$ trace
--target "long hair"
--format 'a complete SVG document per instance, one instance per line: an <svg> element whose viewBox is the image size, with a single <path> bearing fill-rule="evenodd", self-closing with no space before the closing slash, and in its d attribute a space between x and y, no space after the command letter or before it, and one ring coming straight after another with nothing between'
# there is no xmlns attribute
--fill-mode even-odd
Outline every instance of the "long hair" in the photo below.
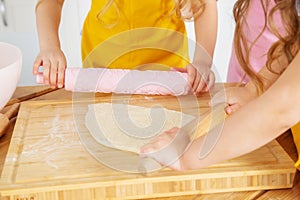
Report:
<svg viewBox="0 0 300 200"><path fill-rule="evenodd" d="M270 0L258 0L262 5L263 10L265 14L265 23L264 27L261 32L249 47L245 36L242 30L244 22L244 17L249 7L249 2L252 0L238 0L235 5L233 10L234 16L236 22L236 26L234 40L234 46L239 63L244 71L256 85L258 93L261 94L264 90L264 85L263 78L254 72L250 64L249 57L249 53L251 49L254 44L259 38L267 27L267 23L269 22L271 31L278 39L270 48L267 54L267 60L265 65L270 72L280 75L285 69L289 63L293 60L299 49L300 44L299 19L298 13L296 8L296 4L298 0L275 0L276 4L267 14L267 7ZM280 35L279 31L274 22L274 13L278 11L281 13L282 21L285 31L285 35ZM280 69L275 69L277 64L281 65ZM283 60L288 62L282 62Z"/></svg>
<svg viewBox="0 0 300 200"><path fill-rule="evenodd" d="M173 11L172 9L166 17L170 17L174 15L175 14L180 18L184 20L192 20L196 18L202 14L205 9L205 0L173 0L174 2L174 6ZM120 15L120 12L117 7L114 1L115 0L107 0L107 1L104 6L100 9L97 15L98 21L99 19L100 23L102 18L108 10L113 6L115 8L117 15ZM192 17L189 17L187 18L181 14L181 9L187 4L189 5L189 9L192 14ZM118 21L115 22L115 23L107 25L108 27L112 27L118 23ZM165 4L165 1L161 0L162 4Z"/></svg>
<svg viewBox="0 0 300 200"><path fill-rule="evenodd" d="M204 12L205 8L205 0L174 0L175 5L174 8L175 13L176 11L177 16L183 19L184 20L191 20L196 18L202 14ZM181 10L186 4L190 4L190 12L192 13L192 17L188 18L187 18L181 14Z"/></svg>

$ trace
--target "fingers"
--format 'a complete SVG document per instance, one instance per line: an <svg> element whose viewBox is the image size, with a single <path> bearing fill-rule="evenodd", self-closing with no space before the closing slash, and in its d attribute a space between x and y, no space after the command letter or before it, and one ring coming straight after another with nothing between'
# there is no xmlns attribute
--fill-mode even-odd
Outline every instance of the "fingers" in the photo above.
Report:
<svg viewBox="0 0 300 200"><path fill-rule="evenodd" d="M58 76L57 79L57 86L58 88L62 88L64 84L64 77L66 65L65 61L61 61L63 62L59 62L58 74L56 75Z"/></svg>
<svg viewBox="0 0 300 200"><path fill-rule="evenodd" d="M209 75L208 81L206 85L207 85L206 88L207 86L206 92L207 92L213 88L215 84L215 74L211 71Z"/></svg>
<svg viewBox="0 0 300 200"><path fill-rule="evenodd" d="M42 59L38 56L35 61L33 67L32 73L35 75L37 75L39 70L39 68L42 64Z"/></svg>
<svg viewBox="0 0 300 200"><path fill-rule="evenodd" d="M201 92L205 86L206 80L207 82L205 74L201 74L201 72L199 72L195 69L193 69L197 72L196 73L195 72L196 76L194 80L193 86L193 90L195 94L197 94Z"/></svg>
<svg viewBox="0 0 300 200"><path fill-rule="evenodd" d="M158 151L169 149L169 147L174 146L177 153L181 154L189 143L190 141L190 135L185 132L177 127L175 127L171 129L166 131L154 138L148 143L145 145L141 147L140 152L142 154L146 154L160 152Z"/></svg>
<svg viewBox="0 0 300 200"><path fill-rule="evenodd" d="M196 80L194 87L195 88L194 90L196 94L199 94L201 92L207 91L206 87L206 83L208 82L207 78L209 78L205 75L202 75L198 74Z"/></svg>
<svg viewBox="0 0 300 200"><path fill-rule="evenodd" d="M48 60L43 60L43 74L44 82L45 84L49 84L50 66L51 68L50 60L46 59Z"/></svg>
<svg viewBox="0 0 300 200"><path fill-rule="evenodd" d="M54 49L56 50L45 51L39 54L39 55L36 59L33 66L33 73L34 75L38 75L40 66L42 69L43 79L43 83L46 84L50 85L51 88L62 88L64 84L64 77L66 65L66 60L63 53L58 49Z"/></svg>
<svg viewBox="0 0 300 200"><path fill-rule="evenodd" d="M179 128L178 127L174 127L169 130L165 131L166 134L174 134L178 132L179 130Z"/></svg>
<svg viewBox="0 0 300 200"><path fill-rule="evenodd" d="M64 62L54 61L51 62L50 60L45 60L44 59L42 68L43 70L43 76L44 84L49 84L51 88L57 88L55 87L62 88L64 84L65 63ZM38 70L38 67L37 69L33 69L35 75L35 70L39 71ZM38 74L37 72L36 76Z"/></svg>
<svg viewBox="0 0 300 200"><path fill-rule="evenodd" d="M196 75L196 71L194 67L190 64L185 68L187 68L188 78L188 84L193 90L194 92L194 88L193 87Z"/></svg>
<svg viewBox="0 0 300 200"><path fill-rule="evenodd" d="M172 129L161 134L157 137L152 140L147 144L142 147L141 148L140 152L141 156L146 157L152 158L160 163L164 166L167 166L174 169L179 170L180 168L178 162L179 157L176 150L176 146L172 145L172 142L175 137L177 129Z"/></svg>
<svg viewBox="0 0 300 200"><path fill-rule="evenodd" d="M49 80L50 78L50 84L51 88L56 88L57 78L57 73L58 63L52 63L50 70L50 75Z"/></svg>
<svg viewBox="0 0 300 200"><path fill-rule="evenodd" d="M140 152L142 156L144 156L152 158L156 160L163 165L171 168L177 170L181 170L180 158L184 152L190 142L190 138L188 134L183 131L179 131L182 130L176 127L175 127L161 134L157 137L156 137L147 144L142 147Z"/></svg>
<svg viewBox="0 0 300 200"><path fill-rule="evenodd" d="M205 70L198 68L194 68L196 71L196 77L194 82L193 89L196 94L200 94L198 93L206 91L205 88L206 90L206 85L208 81L208 77L210 72L210 70Z"/></svg>
<svg viewBox="0 0 300 200"><path fill-rule="evenodd" d="M225 108L226 115L227 114L229 115L237 111L241 106L240 104L236 103L237 104L230 105Z"/></svg>
<svg viewBox="0 0 300 200"><path fill-rule="evenodd" d="M233 88L228 88L225 90L223 90L214 95L210 102L210 106L214 106L221 103L226 103L227 105L227 107L225 109L226 114L230 115L231 114L235 112L241 107L243 102L237 93L237 89L239 89L240 88L236 88L232 87Z"/></svg>
<svg viewBox="0 0 300 200"><path fill-rule="evenodd" d="M201 82L202 77L201 76L200 74L193 65L192 66L191 64L187 66L188 79L188 83L195 95L196 95L202 91L202 89L204 86L203 82Z"/></svg>
<svg viewBox="0 0 300 200"><path fill-rule="evenodd" d="M166 131L158 136L154 138L147 144L142 147L140 152L143 154L147 154L156 152L162 149L168 145L169 144L170 144L174 135L172 134L176 134L176 133L178 130L178 128L173 128L167 131Z"/></svg>
<svg viewBox="0 0 300 200"><path fill-rule="evenodd" d="M202 92L207 92L211 89L212 89L215 83L215 76L213 72L210 68L198 68L196 67L191 64L187 66L188 80L188 84L189 84L196 95Z"/></svg>

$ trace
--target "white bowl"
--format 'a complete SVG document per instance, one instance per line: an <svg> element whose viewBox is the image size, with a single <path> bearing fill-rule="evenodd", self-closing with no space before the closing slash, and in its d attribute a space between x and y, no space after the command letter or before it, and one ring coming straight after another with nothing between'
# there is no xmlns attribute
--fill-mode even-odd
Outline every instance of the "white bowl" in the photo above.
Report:
<svg viewBox="0 0 300 200"><path fill-rule="evenodd" d="M12 96L15 90L19 80L22 66L22 54L20 49L15 46L12 45L7 43L0 42L0 110L5 106Z"/></svg>

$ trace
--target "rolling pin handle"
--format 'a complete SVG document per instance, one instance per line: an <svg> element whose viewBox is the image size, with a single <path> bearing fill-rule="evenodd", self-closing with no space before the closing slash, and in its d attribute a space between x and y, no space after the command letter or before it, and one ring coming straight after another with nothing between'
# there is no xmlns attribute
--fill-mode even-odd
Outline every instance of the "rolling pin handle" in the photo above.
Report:
<svg viewBox="0 0 300 200"><path fill-rule="evenodd" d="M9 126L9 120L4 114L0 113L0 137L4 135L6 131Z"/></svg>
<svg viewBox="0 0 300 200"><path fill-rule="evenodd" d="M21 103L16 103L12 105L4 114L8 119L10 119L16 116L19 110L20 104Z"/></svg>
<svg viewBox="0 0 300 200"><path fill-rule="evenodd" d="M0 113L0 137L4 135L9 126L9 122L11 118L16 116L18 112L20 104L18 103L14 104L4 113L5 114Z"/></svg>

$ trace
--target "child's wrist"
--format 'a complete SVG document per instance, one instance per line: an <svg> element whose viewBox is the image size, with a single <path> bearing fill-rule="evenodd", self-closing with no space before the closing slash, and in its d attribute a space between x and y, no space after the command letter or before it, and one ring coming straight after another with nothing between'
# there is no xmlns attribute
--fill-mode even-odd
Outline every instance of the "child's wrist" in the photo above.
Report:
<svg viewBox="0 0 300 200"><path fill-rule="evenodd" d="M56 50L60 50L62 49L58 46L54 45L40 45L40 51L53 50L58 51Z"/></svg>
<svg viewBox="0 0 300 200"><path fill-rule="evenodd" d="M40 42L40 46L39 44L41 50L52 49L61 49L60 44L59 42L54 42L56 41L47 40L49 41L44 41Z"/></svg>

